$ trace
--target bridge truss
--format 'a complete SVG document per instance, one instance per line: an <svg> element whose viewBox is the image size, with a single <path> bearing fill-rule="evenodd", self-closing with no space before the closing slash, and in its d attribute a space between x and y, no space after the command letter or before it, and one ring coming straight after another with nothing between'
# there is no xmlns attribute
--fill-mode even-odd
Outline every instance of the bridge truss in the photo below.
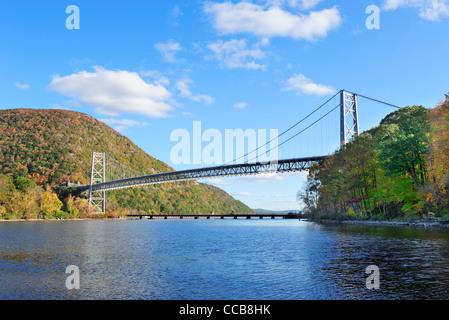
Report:
<svg viewBox="0 0 449 320"><path fill-rule="evenodd" d="M325 156L281 160L274 162L261 163L261 162L243 164L225 165L213 167L153 174L133 177L109 181L106 182L107 154L94 152L92 158L91 182L89 186L82 186L78 189L88 189L89 196L88 196L90 208L96 213L104 213L106 206L106 191L114 190L133 187L140 187L155 184L192 180L245 175L268 174L282 173L308 170L312 165L324 160Z"/></svg>

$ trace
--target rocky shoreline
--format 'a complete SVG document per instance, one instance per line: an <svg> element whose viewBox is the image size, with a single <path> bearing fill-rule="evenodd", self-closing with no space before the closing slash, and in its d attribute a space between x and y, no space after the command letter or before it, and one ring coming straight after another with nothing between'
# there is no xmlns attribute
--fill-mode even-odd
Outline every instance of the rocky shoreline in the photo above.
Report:
<svg viewBox="0 0 449 320"><path fill-rule="evenodd" d="M308 221L319 223L344 224L356 225L375 226L401 227L429 228L449 229L449 221L445 221L422 219L406 221L380 220L375 221L371 220L341 220L319 219L309 219Z"/></svg>

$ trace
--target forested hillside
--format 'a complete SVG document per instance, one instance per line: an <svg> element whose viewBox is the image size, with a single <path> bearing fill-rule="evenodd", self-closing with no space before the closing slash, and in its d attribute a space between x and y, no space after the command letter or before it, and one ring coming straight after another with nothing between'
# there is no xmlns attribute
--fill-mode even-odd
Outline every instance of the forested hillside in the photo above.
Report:
<svg viewBox="0 0 449 320"><path fill-rule="evenodd" d="M82 197L75 197L63 188L53 188L61 183L69 181L88 185L92 151L105 152L118 161L130 168L143 173L153 173L173 171L171 167L147 154L130 140L103 123L85 114L73 111L41 109L12 109L0 111L0 218L24 218L83 217L88 216L87 200ZM130 210L154 213L183 213L188 214L214 212L220 213L239 212L251 212L252 210L220 189L193 181L188 181L108 192L108 216L117 216Z"/></svg>
<svg viewBox="0 0 449 320"><path fill-rule="evenodd" d="M449 218L449 98L447 94L445 100L433 109L427 109L421 106L412 106L400 109L386 116L377 127L363 133L334 154L310 170L306 186L297 195L304 202L308 211L313 217L324 218L391 219L414 219L424 216Z"/></svg>

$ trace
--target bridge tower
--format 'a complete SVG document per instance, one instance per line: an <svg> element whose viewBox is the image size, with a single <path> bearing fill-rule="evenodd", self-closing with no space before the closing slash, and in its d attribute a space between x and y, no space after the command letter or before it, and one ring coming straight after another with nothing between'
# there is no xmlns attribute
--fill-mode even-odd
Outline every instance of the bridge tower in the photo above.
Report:
<svg viewBox="0 0 449 320"><path fill-rule="evenodd" d="M340 143L342 148L348 141L350 137L357 136L359 135L358 113L357 106L357 94L348 93L343 90L339 93L341 94L340 99Z"/></svg>
<svg viewBox="0 0 449 320"><path fill-rule="evenodd" d="M92 155L91 178L90 180L88 198L89 210L94 213L104 213L106 208L106 196L105 191L92 191L92 185L95 183L101 183L106 182L106 157L105 153L101 153L93 152Z"/></svg>

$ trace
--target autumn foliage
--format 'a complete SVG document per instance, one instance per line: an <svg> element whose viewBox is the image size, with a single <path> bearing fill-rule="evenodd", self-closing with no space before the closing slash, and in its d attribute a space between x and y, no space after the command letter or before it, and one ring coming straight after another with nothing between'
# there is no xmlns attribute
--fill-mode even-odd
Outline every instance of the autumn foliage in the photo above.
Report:
<svg viewBox="0 0 449 320"><path fill-rule="evenodd" d="M249 212L253 211L241 202L236 200L220 189L193 181L159 185L108 192L107 213L101 216L89 214L86 196L57 185L69 181L85 185L89 183L92 152L104 152L127 167L142 173L155 173L173 171L171 167L147 154L130 140L103 123L85 114L73 111L46 109L11 109L0 111L0 218L40 219L102 217L115 218L130 212L159 213L207 213Z"/></svg>
<svg viewBox="0 0 449 320"><path fill-rule="evenodd" d="M427 109L421 106L412 106L400 109L387 115L378 126L356 137L352 141L309 171L308 179L305 188L298 192L298 198L305 203L307 211L314 217L361 219L415 219L424 216L449 218L449 95L446 99L433 109Z"/></svg>

